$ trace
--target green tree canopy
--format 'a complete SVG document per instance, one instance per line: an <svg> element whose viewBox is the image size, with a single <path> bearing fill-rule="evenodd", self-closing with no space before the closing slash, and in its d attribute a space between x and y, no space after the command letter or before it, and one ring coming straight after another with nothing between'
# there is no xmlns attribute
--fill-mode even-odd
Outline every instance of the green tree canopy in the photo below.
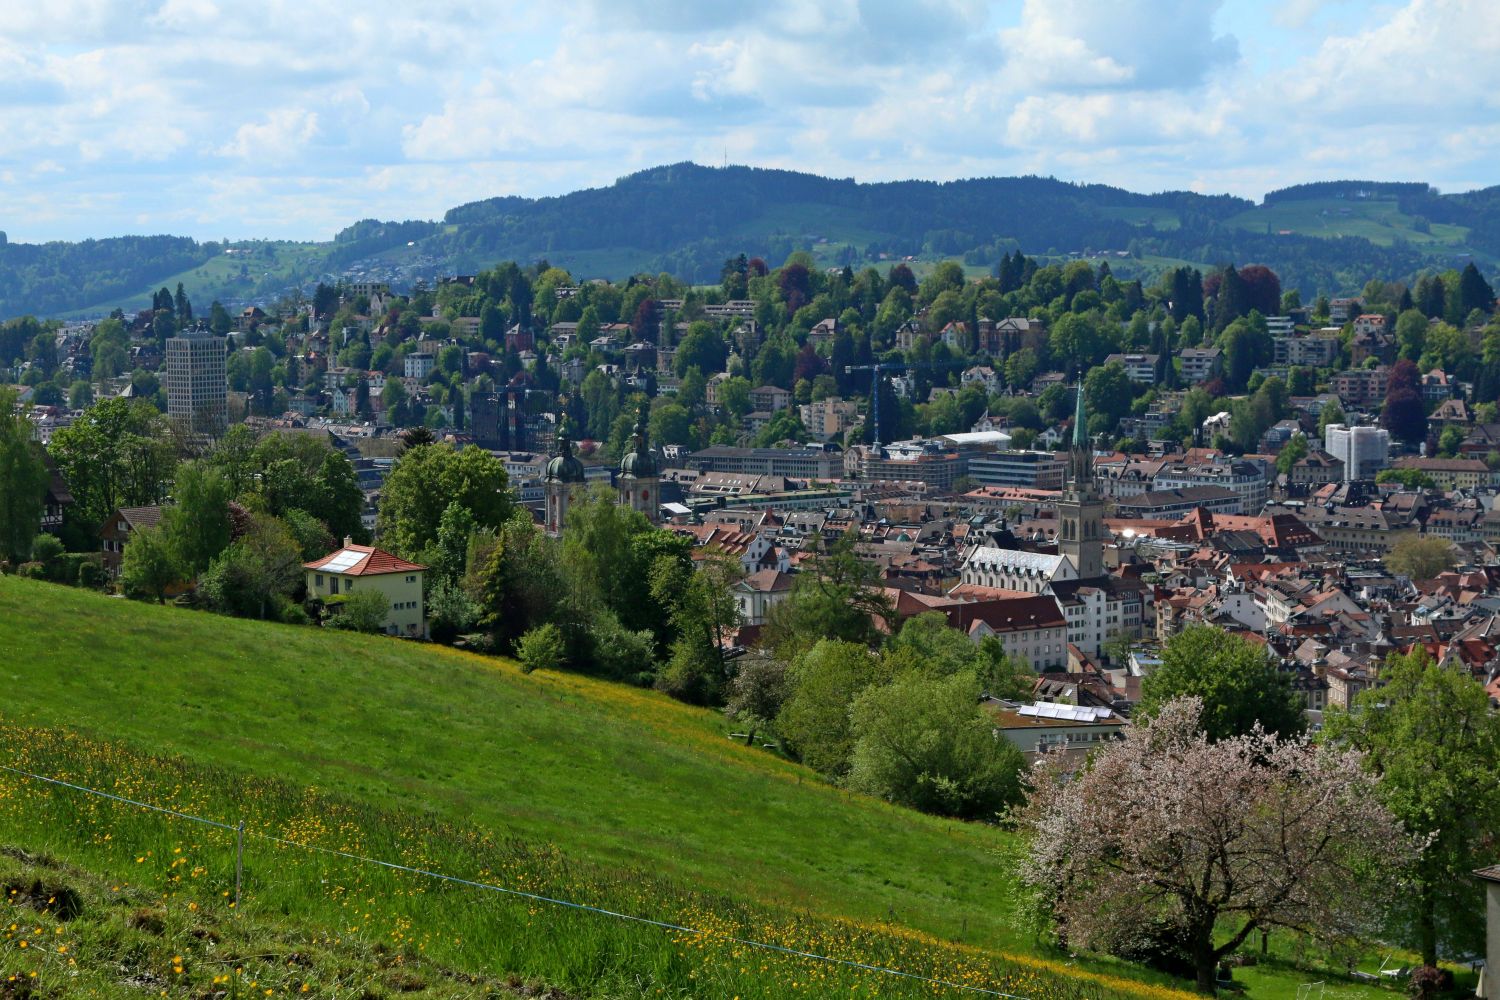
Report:
<svg viewBox="0 0 1500 1000"><path fill-rule="evenodd" d="M1171 638L1164 647L1161 664L1142 682L1142 697L1135 713L1149 719L1161 706L1178 697L1197 697L1203 701L1201 722L1210 739L1217 740L1248 734L1259 722L1267 732L1286 737L1299 735L1306 729L1302 702L1292 689L1290 676L1277 669L1264 648L1241 636L1209 626L1190 626Z"/></svg>
<svg viewBox="0 0 1500 1000"><path fill-rule="evenodd" d="M789 597L772 608L768 616L765 643L787 662L823 638L859 643L868 647L876 643L880 634L875 621L892 618L889 602L879 588L878 568L861 559L854 550L852 538L846 537L834 543L830 550L821 554L798 574Z"/></svg>
<svg viewBox="0 0 1500 1000"><path fill-rule="evenodd" d="M0 387L0 559L19 563L30 557L34 539L40 529L49 477L40 448L33 440L31 422L16 406L16 392L8 387Z"/></svg>
<svg viewBox="0 0 1500 1000"><path fill-rule="evenodd" d="M173 494L174 503L162 513L162 529L183 573L193 577L208 568L214 558L231 543L231 525L229 503L232 498L228 481L216 470L203 462L188 462L179 466Z"/></svg>
<svg viewBox="0 0 1500 1000"><path fill-rule="evenodd" d="M127 594L152 597L159 603L164 603L166 592L184 579L184 573L173 544L160 526L145 526L133 532L122 556L121 583Z"/></svg>
<svg viewBox="0 0 1500 1000"><path fill-rule="evenodd" d="M853 744L848 781L849 786L922 811L970 818L991 817L1020 797L1020 775L1025 765L1020 753L1010 741L996 737L994 721L978 706L979 683L972 673L961 671L940 678L915 672L903 673L888 685L867 688L855 701L850 712Z"/></svg>
<svg viewBox="0 0 1500 1000"><path fill-rule="evenodd" d="M1359 694L1353 712L1329 711L1323 740L1363 750L1368 769L1378 778L1378 796L1409 831L1429 840L1408 871L1410 891L1394 895L1390 902L1396 928L1422 955L1425 965L1436 965L1439 949L1448 954L1483 953L1483 890L1469 873L1495 861L1495 831L1500 829L1500 720L1491 709L1484 688L1460 667L1436 664L1419 645L1410 654L1388 656L1381 672L1382 686Z"/></svg>
<svg viewBox="0 0 1500 1000"><path fill-rule="evenodd" d="M1384 559L1384 564L1390 571L1407 577L1412 580L1429 580L1457 566L1457 553L1449 540L1437 536L1425 537L1412 536L1398 541Z"/></svg>
<svg viewBox="0 0 1500 1000"><path fill-rule="evenodd" d="M499 528L514 509L507 475L500 461L475 445L456 450L449 444L433 444L409 449L399 458L384 485L378 519L381 538L392 550L408 558L416 558L426 546L435 541L443 512L455 500L471 513L476 527Z"/></svg>
<svg viewBox="0 0 1500 1000"><path fill-rule="evenodd" d="M789 694L777 717L776 726L788 748L810 767L826 775L838 777L847 772L854 743L849 711L856 697L866 689L889 678L879 661L864 645L824 638L791 661L788 672Z"/></svg>
<svg viewBox="0 0 1500 1000"><path fill-rule="evenodd" d="M1289 475L1294 465L1308 454L1309 450L1307 440L1304 434L1297 432L1286 442L1277 457L1276 467L1278 472L1284 475Z"/></svg>
<svg viewBox="0 0 1500 1000"><path fill-rule="evenodd" d="M97 527L118 507L156 504L164 497L175 473L176 453L165 417L150 403L142 399L110 398L95 403L70 425L56 432L49 448L74 498L73 512L81 521Z"/></svg>

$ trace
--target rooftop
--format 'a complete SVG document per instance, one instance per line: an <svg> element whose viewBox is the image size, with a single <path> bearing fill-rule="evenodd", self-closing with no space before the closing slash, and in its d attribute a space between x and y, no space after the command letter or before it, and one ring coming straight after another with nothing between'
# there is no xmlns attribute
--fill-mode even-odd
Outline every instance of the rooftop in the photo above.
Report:
<svg viewBox="0 0 1500 1000"><path fill-rule="evenodd" d="M378 548L352 544L346 539L344 546L319 559L304 564L305 569L349 576L367 576L424 571L427 567L409 562Z"/></svg>

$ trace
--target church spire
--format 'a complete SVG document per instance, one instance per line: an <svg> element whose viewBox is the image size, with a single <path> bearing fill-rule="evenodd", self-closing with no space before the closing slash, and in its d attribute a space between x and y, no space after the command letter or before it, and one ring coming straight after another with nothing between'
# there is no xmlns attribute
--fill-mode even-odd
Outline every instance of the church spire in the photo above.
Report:
<svg viewBox="0 0 1500 1000"><path fill-rule="evenodd" d="M1087 431L1084 398L1084 386L1081 377L1076 388L1076 398L1072 442L1069 465L1071 485L1079 489L1093 483L1093 457L1092 446Z"/></svg>
<svg viewBox="0 0 1500 1000"><path fill-rule="evenodd" d="M1084 421L1085 419L1084 390L1081 378L1076 387L1075 395L1076 399L1073 432L1073 448L1077 449L1087 445L1087 438Z"/></svg>
<svg viewBox="0 0 1500 1000"><path fill-rule="evenodd" d="M1073 437L1069 458L1070 481L1058 503L1059 528L1058 541L1059 552L1070 560L1080 579L1087 580L1103 576L1103 502L1096 491L1093 479L1093 449L1087 432L1083 382L1080 378L1076 391Z"/></svg>

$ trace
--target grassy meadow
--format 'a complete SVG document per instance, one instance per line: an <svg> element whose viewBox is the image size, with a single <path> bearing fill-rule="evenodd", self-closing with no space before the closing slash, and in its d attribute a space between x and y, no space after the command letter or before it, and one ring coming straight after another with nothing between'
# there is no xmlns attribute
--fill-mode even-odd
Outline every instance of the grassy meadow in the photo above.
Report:
<svg viewBox="0 0 1500 1000"><path fill-rule="evenodd" d="M751 937L1034 997L1175 995L1173 980L1121 963L1042 952L1015 914L1014 839L1002 829L923 816L829 787L798 766L727 739L723 717L641 690L570 674L523 674L507 661L389 639L249 622L127 601L0 576L0 762L248 827L246 917L300 920L310 935L340 937L358 950L382 946L471 975L536 979L583 996L779 996L835 990L853 995L934 995L932 987L746 950L723 937ZM52 855L91 874L164 895L163 906L222 908L233 877L231 834L0 774L0 845ZM387 859L714 931L700 938L423 879L267 841L260 835ZM1264 963L1249 980L1251 997L1293 997L1311 973ZM1353 1000L1381 992L1345 982L1339 994Z"/></svg>
<svg viewBox="0 0 1500 1000"><path fill-rule="evenodd" d="M1227 225L1259 232L1275 232L1286 229L1304 236L1331 238L1350 236L1365 238L1379 246L1391 246L1398 238L1419 247L1461 246L1468 237L1468 228L1440 223L1431 224L1428 232L1418 231L1413 217L1401 213L1395 199L1377 199L1361 200L1327 198L1299 200L1258 206L1227 219Z"/></svg>

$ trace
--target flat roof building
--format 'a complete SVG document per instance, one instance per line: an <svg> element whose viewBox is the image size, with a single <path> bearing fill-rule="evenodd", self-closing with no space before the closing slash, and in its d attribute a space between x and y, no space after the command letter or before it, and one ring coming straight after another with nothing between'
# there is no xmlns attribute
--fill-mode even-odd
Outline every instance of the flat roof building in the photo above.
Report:
<svg viewBox="0 0 1500 1000"><path fill-rule="evenodd" d="M222 430L227 421L226 339L203 331L188 331L166 340L164 382L168 400L168 415L176 423L190 432L211 434Z"/></svg>

